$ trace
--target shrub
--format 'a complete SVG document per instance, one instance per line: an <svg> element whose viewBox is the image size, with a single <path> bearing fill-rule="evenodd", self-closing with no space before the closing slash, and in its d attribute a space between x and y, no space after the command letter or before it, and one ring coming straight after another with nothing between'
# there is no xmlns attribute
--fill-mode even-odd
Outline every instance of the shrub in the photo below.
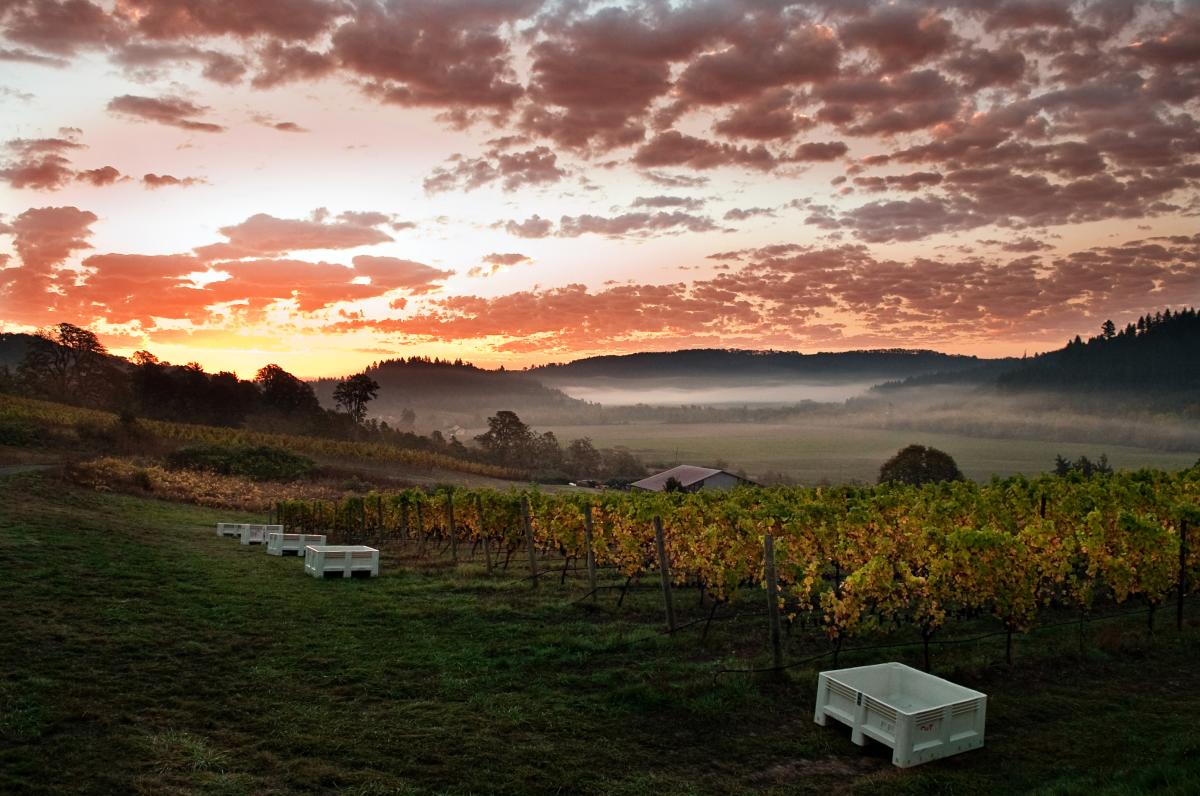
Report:
<svg viewBox="0 0 1200 796"><path fill-rule="evenodd" d="M210 444L185 447L171 453L167 458L168 467L204 471L227 475L241 476L256 481L289 481L311 476L316 464L310 459L281 448L266 446L239 446Z"/></svg>
<svg viewBox="0 0 1200 796"><path fill-rule="evenodd" d="M0 418L0 445L17 446L30 446L37 442L39 437L38 429L30 423L14 418Z"/></svg>

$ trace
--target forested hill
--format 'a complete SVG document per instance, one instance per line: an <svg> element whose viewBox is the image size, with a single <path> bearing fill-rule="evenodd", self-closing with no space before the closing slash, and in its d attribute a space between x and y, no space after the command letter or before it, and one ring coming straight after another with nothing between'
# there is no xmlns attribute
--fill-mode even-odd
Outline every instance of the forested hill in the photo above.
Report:
<svg viewBox="0 0 1200 796"><path fill-rule="evenodd" d="M723 383L745 383L768 380L794 380L818 382L837 382L902 379L936 371L951 372L974 367L981 362L977 357L949 355L927 350L888 349L808 354L785 351L761 351L734 349L692 349L670 352L651 352L585 358L564 364L552 364L531 369L529 373L548 382L565 383L581 379L699 379Z"/></svg>
<svg viewBox="0 0 1200 796"><path fill-rule="evenodd" d="M501 409L513 410L523 417L567 410L585 409L590 405L545 385L522 371L485 370L464 362L413 357L382 361L369 366L364 372L380 385L378 396L370 405L370 414L404 424L405 409L415 414L415 423L418 428L441 428L454 424L472 427L483 426L488 416ZM311 383L323 405L333 407L333 391L339 379L320 379Z"/></svg>
<svg viewBox="0 0 1200 796"><path fill-rule="evenodd" d="M1145 409L1192 412L1200 410L1200 317L1193 308L1172 312L1168 310L1145 315L1121 328L1107 320L1098 335L1085 339L1077 336L1060 349L1028 358L1001 360L981 360L977 367L952 371L941 371L880 385L875 390L881 392L964 385L1012 396L1033 393L1051 393L1060 397L1062 404L1078 408L1127 408L1134 403Z"/></svg>
<svg viewBox="0 0 1200 796"><path fill-rule="evenodd" d="M1085 340L1077 337L1061 349L1021 361L1014 367L998 375L996 382L1001 389L1011 391L1041 390L1072 391L1085 387L1109 391L1134 391L1146 394L1200 392L1200 318L1195 309L1185 309L1172 314L1170 310L1145 316L1121 329L1107 321L1100 334Z"/></svg>

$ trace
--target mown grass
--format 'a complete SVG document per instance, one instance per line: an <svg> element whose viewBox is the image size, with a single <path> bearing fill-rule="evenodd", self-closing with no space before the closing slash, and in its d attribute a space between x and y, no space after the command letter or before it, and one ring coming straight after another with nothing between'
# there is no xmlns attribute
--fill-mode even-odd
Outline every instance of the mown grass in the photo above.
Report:
<svg viewBox="0 0 1200 796"><path fill-rule="evenodd" d="M811 723L815 670L794 668L782 682L714 672L723 667L762 663L763 633L757 616L717 624L702 644L697 628L671 637L658 634L658 602L653 587L634 592L617 611L614 594L576 604L581 587L547 578L535 592L514 569L487 579L476 563L450 569L388 557L378 580L314 581L296 558L275 558L214 535L211 524L231 513L67 487L46 474L0 478L0 793L400 793L781 793L845 791L868 793L1193 793L1200 790L1200 665L1200 635L1193 624L1182 636L1164 626L1149 640L1141 618L1089 628L1087 653L1079 657L1072 634L1022 641L1014 669L996 665L998 649L965 646L938 654L938 669L989 694L988 743L982 750L903 772L890 767L887 749L851 745L848 731ZM842 665L915 656L902 650L843 656Z"/></svg>

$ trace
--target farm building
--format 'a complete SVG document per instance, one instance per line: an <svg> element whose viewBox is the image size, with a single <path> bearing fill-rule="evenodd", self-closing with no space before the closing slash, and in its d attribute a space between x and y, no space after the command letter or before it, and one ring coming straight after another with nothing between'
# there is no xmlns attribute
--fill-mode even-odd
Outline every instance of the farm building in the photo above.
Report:
<svg viewBox="0 0 1200 796"><path fill-rule="evenodd" d="M673 478L687 491L731 489L736 486L754 484L747 479L723 470L689 465L680 465L635 482L631 484L631 488L649 491L664 491L667 482Z"/></svg>

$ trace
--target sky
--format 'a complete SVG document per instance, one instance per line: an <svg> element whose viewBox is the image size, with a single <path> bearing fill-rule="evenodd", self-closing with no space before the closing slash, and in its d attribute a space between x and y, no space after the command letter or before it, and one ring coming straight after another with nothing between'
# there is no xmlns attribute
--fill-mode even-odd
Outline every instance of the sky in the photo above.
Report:
<svg viewBox="0 0 1200 796"><path fill-rule="evenodd" d="M1122 325L1151 310L1200 304L1200 2L965 0L928 5L897 2L474 0L369 3L356 0L0 0L0 328L15 333L65 321L92 328L115 354L148 349L163 359L249 375L270 361L302 376L347 374L389 356L430 355L514 368L599 354L701 347L827 351L914 347L995 357L1049 350L1111 318Z"/></svg>

